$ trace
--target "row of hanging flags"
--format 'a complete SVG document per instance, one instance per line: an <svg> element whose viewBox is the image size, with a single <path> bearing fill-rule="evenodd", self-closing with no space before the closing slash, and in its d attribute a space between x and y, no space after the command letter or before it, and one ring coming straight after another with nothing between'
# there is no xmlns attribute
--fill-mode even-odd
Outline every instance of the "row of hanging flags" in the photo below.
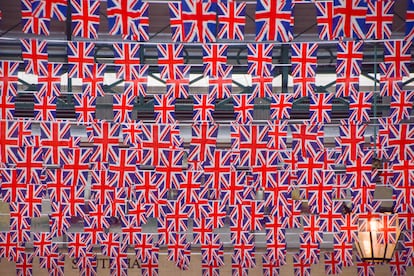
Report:
<svg viewBox="0 0 414 276"><path fill-rule="evenodd" d="M348 40L337 42L335 92L316 92L317 59L318 43L294 43L290 45L291 58L290 63L293 86L293 91L289 93L275 93L273 85L275 66L272 62L272 55L274 44L247 43L247 74L251 76L250 93L240 94L232 93L232 65L227 65L227 56L228 44L202 44L203 75L208 81L208 90L206 94L190 94L190 70L192 66L184 62L184 44L157 44L158 58L158 67L160 74L160 80L164 82L166 88L164 92L153 95L154 119L157 123L175 123L175 99L192 97L194 102L192 120L198 122L213 122L215 107L218 101L228 98L233 105L236 122L243 124L253 122L254 104L255 98L268 98L270 102L270 120L289 120L294 101L300 98L307 98L309 103L309 122L314 123L330 123L334 98L346 98L349 103L349 121L358 123L369 122L375 92L378 98L385 97L390 99L390 114L373 114L385 116L394 124L410 118L414 97L414 91L403 89L404 79L410 76L411 50L411 43L403 40L388 40L381 43L384 49L382 60L379 64L378 91L361 91L359 83L363 58L363 41ZM132 113L138 97L147 96L147 84L150 65L141 63L141 47L140 43L113 43L113 64L97 63L95 59L95 42L67 41L67 63L50 62L48 56L48 41L37 39L21 39L22 61L0 61L0 81L2 90L0 101L2 119L14 119L15 104L18 94L18 76L19 68L24 68L25 73L37 75L36 89L33 94L34 100L34 112L33 116L35 120L55 120L58 99L66 93L72 93L76 121L81 122L91 122L95 120L97 98L105 96L104 77L107 68L116 72L116 78L123 80L123 93L112 95L113 103L113 121L117 123L128 123L132 121ZM66 91L61 88L62 76L66 71L69 78L76 78L82 81L82 88L80 92Z"/></svg>
<svg viewBox="0 0 414 276"><path fill-rule="evenodd" d="M256 29L255 36L256 41L269 41L288 42L294 38L293 27L295 22L294 9L295 5L306 3L313 4L317 14L316 18L320 39L329 40L345 37L361 39L387 39L391 37L395 2L400 3L404 1L384 0L339 0L327 1L305 0L257 0L255 14ZM246 21L246 2L229 0L210 1L206 0L181 0L168 3L173 42L214 42L221 39L232 40L243 40ZM94 39L98 38L100 18L100 0L71 0L68 8L68 0L52 0L48 1L36 0L21 0L21 8L23 32L41 35L49 35L51 20L66 21L68 10L70 10L73 36ZM146 41L150 39L148 10L151 3L141 0L130 1L114 0L108 0L106 13L109 26L109 35L120 35L125 39L137 41ZM411 41L414 36L414 4L413 0L407 0L407 12L405 16L405 38Z"/></svg>
<svg viewBox="0 0 414 276"><path fill-rule="evenodd" d="M64 258L74 258L81 274L97 275L97 253L109 257L111 274L126 275L131 254L139 260L143 275L157 275L159 250L166 247L169 259L181 269L189 269L192 245L200 246L203 275L217 275L224 264L224 246L222 236L213 229L230 226L232 275L247 275L249 268L256 267L255 231L266 234L264 253L260 255L264 275L275 275L286 262L286 229L301 228L299 249L292 255L295 275L308 275L312 265L324 261L327 274L339 274L344 267L356 265L359 275L373 275L374 264L361 261L353 252L358 231L370 230L370 219L380 219L383 226L377 242L396 242L396 227L402 230L402 250L397 251L390 265L393 275L403 275L407 266L412 266L414 254L414 125L408 122L413 102L413 93L403 89L403 78L410 74L411 23L409 15L414 5L410 0L406 19L407 35L405 40L389 40L393 1L344 1L324 2L258 1L256 6L257 40L290 41L293 4L314 3L317 9L321 38L332 39L340 36L360 38L385 38L383 59L380 65L380 97L390 96L390 114L377 114L377 136L367 140L373 93L359 90L364 41L337 41L336 90L331 93L315 93L318 43L291 43L291 74L293 78L293 93L273 93L272 43L248 43L247 73L252 76L251 94L232 94L232 66L227 64L227 45L206 43L216 38L242 39L246 3L229 1L183 1L169 3L174 42L203 41L203 73L209 80L208 94L189 94L189 66L184 61L182 43L157 44L159 74L166 83L166 92L154 96L154 123L138 121L131 116L136 97L146 95L148 65L139 62L140 44L135 42L121 42L113 45L117 78L124 80L124 93L113 95L113 121L96 120L96 100L105 94L103 83L106 65L94 61L95 42L67 41L68 64L49 62L47 52L48 40L21 39L23 61L0 61L0 159L1 169L0 196L10 207L10 230L0 232L0 257L15 262L17 273L28 274L32 272L34 257L39 258L40 267L55 275L64 274ZM127 5L108 0L108 17L111 32L132 40L148 40L148 2L132 1ZM65 20L67 1L24 1L22 11L24 31L47 35L50 18ZM73 35L97 38L99 1L71 0ZM25 72L38 76L33 118L22 119L14 116L16 98L19 94L17 73L22 62ZM66 68L69 78L82 78L82 92L73 94L76 122L56 118L57 100L61 93L61 76ZM215 100L232 98L235 116L230 128L231 144L226 150L218 146L219 123L214 120ZM190 147L185 146L174 113L176 98L194 98L193 118ZM324 129L329 125L334 96L349 99L349 118L338 122L334 147L327 146ZM393 190L394 210L399 216L379 213L381 203L373 197L378 181ZM302 123L289 122L293 99L309 97L310 118ZM252 123L255 98L270 98L270 121L259 124ZM50 231L45 232L31 231L31 220L48 215ZM76 123L86 126L88 146L71 129ZM333 236L333 249L322 253L320 245L329 233ZM151 217L157 221L157 233L146 233L142 228ZM111 226L114 216L121 222L121 232L111 232ZM83 222L83 232L70 231L76 220ZM64 236L67 240L67 253L55 239ZM41 212L44 202L50 202L51 214ZM382 169L372 168L375 159L383 160ZM320 18L327 13L333 13L325 22ZM217 17L220 33L214 33ZM351 3L357 12L349 12ZM390 16L374 16L380 12ZM306 201L308 212L302 211ZM342 173L336 169L344 165ZM25 251L33 245L33 252Z"/></svg>

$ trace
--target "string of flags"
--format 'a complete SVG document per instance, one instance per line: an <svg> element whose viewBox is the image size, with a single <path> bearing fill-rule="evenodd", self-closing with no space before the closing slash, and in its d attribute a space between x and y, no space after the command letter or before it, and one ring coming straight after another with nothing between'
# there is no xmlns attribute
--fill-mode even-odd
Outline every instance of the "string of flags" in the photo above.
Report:
<svg viewBox="0 0 414 276"><path fill-rule="evenodd" d="M384 1L380 0L353 0L349 1L343 0L324 1L308 0L291 0L275 1L257 0L254 17L256 23L255 40L259 42L268 41L288 42L294 39L294 25L295 21L294 6L302 4L313 4L316 12L316 20L320 40L331 40L344 38L367 39L391 39L395 0ZM246 2L240 2L232 0L206 1L183 0L167 3L170 15L171 39L175 42L215 42L222 39L243 41L246 22ZM22 28L23 32L40 35L50 35L51 20L65 21L69 10L71 14L72 30L72 36L94 39L98 38L100 19L99 13L101 4L99 0L72 0L68 8L68 0L44 1L21 0ZM148 12L151 2L140 0L132 1L123 6L122 0L107 0L106 11L110 35L120 35L122 39L134 41L146 41L150 40L149 27L149 17ZM413 1L407 0L407 11L405 15L405 40L412 41L414 32Z"/></svg>
<svg viewBox="0 0 414 276"><path fill-rule="evenodd" d="M227 64L227 45L213 42L222 39L243 41L247 3L232 1L196 1L186 0L168 3L173 43L157 43L159 77L166 83L164 92L153 95L154 122L137 121L132 114L138 97L148 96L147 84L149 68L140 58L140 42L149 40L148 2L111 0L106 2L110 35L121 35L124 41L113 44L115 76L123 81L123 93L112 95L113 120L97 119L97 100L105 95L104 74L108 66L95 61L95 41L67 41L67 64L50 61L48 55L48 40L43 38L21 39L22 61L0 60L0 199L10 207L10 230L0 232L0 257L16 263L16 272L31 275L34 257L39 258L39 266L52 274L63 275L65 258L73 258L81 274L94 275L98 274L97 253L109 257L111 274L127 275L128 257L132 248L144 275L157 275L160 250L166 249L169 260L183 270L190 269L191 246L200 246L203 275L218 275L224 263L225 246L222 235L213 230L227 226L230 230L232 275L248 275L248 269L257 266L256 233L265 233L265 253L261 255L264 275L276 275L286 262L288 228L301 228L300 245L293 257L294 275L310 275L311 265L324 261L326 274L339 274L344 267L357 265L359 275L373 275L374 265L353 257L357 233L369 228L369 221L374 218L385 222L378 242L402 243L403 249L397 251L390 265L392 274L401 275L413 263L414 163L414 125L409 121L414 97L413 91L403 89L403 79L410 76L411 49L414 3L408 0L405 39L391 39L394 1L270 1L258 0L256 6L256 42L247 44L247 72L252 78L251 93L239 94L232 92L232 65ZM22 29L25 33L49 35L51 20L65 21L70 8L73 37L98 39L100 1L90 0L66 0L43 1L22 0ZM320 40L337 40L336 92L315 93L318 43L294 42L294 6L303 2L315 5ZM359 80L363 58L364 39L385 39L383 58L379 65L380 91L360 91ZM271 41L290 42L293 93L275 93L272 84L275 69L272 59L274 45ZM185 63L182 42L203 42L203 75L208 78L209 88L207 94L191 94L189 90L191 65ZM37 88L33 95L33 117L25 118L15 117L19 66L27 73L38 76ZM82 91L73 95L75 121L57 118L57 101L62 94L61 79L66 69L70 78L82 78ZM234 118L230 124L230 146L222 149L219 139L220 122L214 116L217 101L226 98L233 104ZM185 144L175 112L177 98L193 98L190 147ZM349 117L336 124L335 145L326 145L327 128L331 122L334 98L346 98L349 102ZM390 114L376 114L377 135L369 139L374 96L390 98ZM393 193L393 214L380 213L382 203L373 196L378 182L386 185ZM301 123L289 121L294 100L307 97L309 104L309 118ZM270 120L259 123L254 121L254 108L257 97L270 100ZM32 220L46 215L41 208L50 201L49 232L32 232ZM333 249L321 253L324 235L333 235ZM156 220L157 233L146 233L143 228L149 220ZM77 124L85 126L86 138L72 131ZM120 232L110 231L115 217L121 224ZM70 231L77 220L83 225L83 232ZM67 237L66 252L55 239L60 237ZM404 237L398 242L394 230L399 226ZM378 159L383 163L381 169L373 166Z"/></svg>

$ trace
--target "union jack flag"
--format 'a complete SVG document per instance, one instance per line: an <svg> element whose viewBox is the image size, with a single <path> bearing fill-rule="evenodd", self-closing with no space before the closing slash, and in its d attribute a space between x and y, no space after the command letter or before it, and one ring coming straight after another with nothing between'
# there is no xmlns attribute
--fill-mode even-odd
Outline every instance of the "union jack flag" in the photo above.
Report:
<svg viewBox="0 0 414 276"><path fill-rule="evenodd" d="M87 180L87 175L85 178L84 175L89 171L90 167L90 162L89 164L90 157L92 150L89 148L83 148L73 147L65 150L65 154L63 157L64 162L62 167L66 170L68 177L71 177L73 182L71 183L78 185L86 185L88 181Z"/></svg>
<svg viewBox="0 0 414 276"><path fill-rule="evenodd" d="M216 142L218 133L218 125L211 123L202 122L200 123L196 123L192 125L192 137L190 146L190 150L188 156L188 163L199 162L204 166L205 162L207 162L214 159L214 151L216 146Z"/></svg>
<svg viewBox="0 0 414 276"><path fill-rule="evenodd" d="M84 198L85 190L85 186L80 185L76 185L75 181L71 181L72 185L65 185L63 188L64 197L67 199L67 203L68 209L67 211L69 216L75 216L81 218L85 217L84 207L85 203Z"/></svg>
<svg viewBox="0 0 414 276"><path fill-rule="evenodd" d="M291 45L292 54L291 58L292 68L292 76L297 77L305 76L308 77L313 77L316 75L317 57L318 44L314 43L295 43Z"/></svg>
<svg viewBox="0 0 414 276"><path fill-rule="evenodd" d="M65 203L58 203L54 202L50 204L52 208L50 215L49 213L49 225L50 233L51 233L53 237L59 237L66 233L69 228L70 228L71 224L71 216L69 212L69 208L70 208L69 204Z"/></svg>
<svg viewBox="0 0 414 276"><path fill-rule="evenodd" d="M95 43L90 42L76 41L69 41L68 44L67 51L69 68L68 73L69 77L80 78L84 78L94 76L88 72L93 72L94 62L95 47ZM94 3L99 3L98 1Z"/></svg>
<svg viewBox="0 0 414 276"><path fill-rule="evenodd" d="M91 173L91 198L93 201L95 203L103 205L103 204L108 205L111 200L111 195L115 193L114 192L116 187L115 187L108 185L107 180L109 177L109 171L107 170L93 170Z"/></svg>
<svg viewBox="0 0 414 276"><path fill-rule="evenodd" d="M43 157L46 164L63 164L63 159L62 155L66 155L63 150L70 148L74 145L72 137L70 133L70 124L62 122L44 122L44 121L40 123L40 143L43 150Z"/></svg>
<svg viewBox="0 0 414 276"><path fill-rule="evenodd" d="M362 189L367 191L373 186L372 181L372 173L370 167L372 167L372 161L373 153L368 151L362 151L360 156L359 156L354 160L347 161L346 174L346 179L344 179L345 183L350 185L350 188L356 189Z"/></svg>
<svg viewBox="0 0 414 276"><path fill-rule="evenodd" d="M26 190L26 196L24 200L25 206L25 214L30 217L39 217L41 216L42 206L42 201L45 195L45 189L44 185L38 184L28 184Z"/></svg>
<svg viewBox="0 0 414 276"><path fill-rule="evenodd" d="M37 256L46 256L50 254L52 249L52 236L50 232L32 232L32 238L34 250L34 255Z"/></svg>
<svg viewBox="0 0 414 276"><path fill-rule="evenodd" d="M53 96L49 96L43 97L37 94L34 94L34 118L35 120L44 121L52 121L56 120L56 109L57 97Z"/></svg>
<svg viewBox="0 0 414 276"><path fill-rule="evenodd" d="M188 98L189 96L189 85L190 83L189 78L189 74L190 66L182 66L176 70L173 75L166 79L165 84L166 82L166 94L168 97L181 98ZM164 69L163 72L165 72Z"/></svg>
<svg viewBox="0 0 414 276"><path fill-rule="evenodd" d="M25 177L24 171L20 169L15 169L17 170L7 168L2 171L1 180L0 191L2 196L2 200L9 203L14 202L23 202L26 197L26 193L27 185L24 177Z"/></svg>
<svg viewBox="0 0 414 276"><path fill-rule="evenodd" d="M134 147L135 148L140 149L142 141L142 128L141 130L142 122L140 121L133 121L133 122L126 124L122 124L121 127L121 131L123 139L124 144L126 144Z"/></svg>
<svg viewBox="0 0 414 276"><path fill-rule="evenodd" d="M20 62L4 61L0 61L0 91L1 95L13 96L17 96L18 69Z"/></svg>
<svg viewBox="0 0 414 276"><path fill-rule="evenodd" d="M18 242L29 242L30 238L31 218L28 215L26 211L26 204L21 202L9 202L10 218L10 223L9 230L16 233L16 237Z"/></svg>
<svg viewBox="0 0 414 276"><path fill-rule="evenodd" d="M240 264L243 268L252 268L256 267L255 253L255 249L254 234L248 232L244 232L241 236L240 240L235 243L233 243L234 251L232 255L232 263Z"/></svg>
<svg viewBox="0 0 414 276"><path fill-rule="evenodd" d="M323 211L319 213L319 221L318 219L320 230L324 232L330 232L332 233L341 231L341 227L344 223L343 210L343 202L334 200L327 210L323 210Z"/></svg>
<svg viewBox="0 0 414 276"><path fill-rule="evenodd" d="M217 2L217 20L219 24L218 28L217 39L244 40L245 15L246 3L242 2L237 2L233 0L222 0Z"/></svg>
<svg viewBox="0 0 414 276"><path fill-rule="evenodd" d="M286 244L285 227L283 224L282 220L276 216L272 215L265 218L266 242L266 247L267 249L265 254L268 259L276 261L280 264L286 264Z"/></svg>
<svg viewBox="0 0 414 276"><path fill-rule="evenodd" d="M272 96L273 95L272 88L273 76L266 77L262 76L252 76L252 96L254 97L267 98Z"/></svg>
<svg viewBox="0 0 414 276"><path fill-rule="evenodd" d="M292 15L293 5L291 0L281 1L261 0L257 2L256 9L255 19L256 23L256 41L271 41L273 40L281 42L287 42L293 40L292 27Z"/></svg>
<svg viewBox="0 0 414 276"><path fill-rule="evenodd" d="M66 20L67 8L67 0L50 0L46 1L33 1L32 3L35 16L40 17L38 18L56 19L60 21L64 21Z"/></svg>
<svg viewBox="0 0 414 276"><path fill-rule="evenodd" d="M272 98L270 106L270 119L273 120L280 120L289 119L290 117L290 112L292 108L294 95L292 94L285 94L282 93L278 94L272 94Z"/></svg>
<svg viewBox="0 0 414 276"><path fill-rule="evenodd" d="M114 62L119 69L116 73L116 77L129 81L133 80L136 73L136 66L140 64L140 52L141 52L139 43L116 43L113 45L114 49ZM141 2L141 0L134 0L135 2L137 1ZM120 1L116 0L114 1Z"/></svg>
<svg viewBox="0 0 414 276"><path fill-rule="evenodd" d="M245 201L246 185L245 186L246 176L246 172L238 170L232 170L228 173L224 174L222 186L220 192L223 204L227 204L234 205L240 204Z"/></svg>
<svg viewBox="0 0 414 276"><path fill-rule="evenodd" d="M109 155L116 156L115 150L119 145L120 128L120 124L113 123L104 121L97 121L92 124L91 133L92 141L90 141L94 143L94 149L91 156L91 162L109 162Z"/></svg>
<svg viewBox="0 0 414 276"><path fill-rule="evenodd" d="M195 94L197 95L193 95L194 102L193 113L193 121L200 122L208 121L209 122L213 122L214 120L213 114L215 107L215 97L212 96L207 94Z"/></svg>
<svg viewBox="0 0 414 276"><path fill-rule="evenodd" d="M236 116L236 122L237 122L241 124L251 123L253 120L254 102L255 98L253 95L245 94L237 94L232 96L234 107L234 112Z"/></svg>
<svg viewBox="0 0 414 276"><path fill-rule="evenodd" d="M369 122L370 120L370 113L369 115L372 105L372 101L371 103L374 93L375 92L364 92L360 91L362 92L354 93L356 92L350 93L349 104L349 116L348 120L351 122L360 123L365 122Z"/></svg>
<svg viewBox="0 0 414 276"><path fill-rule="evenodd" d="M47 52L47 40L25 39L21 39L22 52L22 56L25 66L25 72L31 74L39 75L43 75L47 74L48 53Z"/></svg>
<svg viewBox="0 0 414 276"><path fill-rule="evenodd" d="M336 259L335 252L326 252L324 253L325 273L328 275L334 275L341 274L342 272L342 263L338 260ZM368 276L373 276L371 275L365 275Z"/></svg>
<svg viewBox="0 0 414 276"><path fill-rule="evenodd" d="M61 92L61 76L62 64L54 63L49 62L48 64L47 62L47 69L45 72L38 76L38 94L42 96L60 96Z"/></svg>
<svg viewBox="0 0 414 276"><path fill-rule="evenodd" d="M414 125L409 123L405 124L388 124L388 156L392 161L397 160L412 160L414 157L414 144L413 146L414 138Z"/></svg>
<svg viewBox="0 0 414 276"><path fill-rule="evenodd" d="M169 78L174 75L176 71L180 71L179 68L183 66L184 62L183 53L183 44L157 44L158 58L158 66L164 66L162 72L162 78Z"/></svg>
<svg viewBox="0 0 414 276"><path fill-rule="evenodd" d="M82 85L83 95L86 96L96 97L105 95L105 92L103 87L104 77L104 73L106 68L106 64L90 64L91 66L87 65L83 65L81 66L85 66L85 77L83 77L82 81ZM90 69L92 71L87 71Z"/></svg>
<svg viewBox="0 0 414 276"><path fill-rule="evenodd" d="M42 183L41 180L43 168L43 151L41 148L30 146L25 147L15 147L11 148L11 153L9 163L15 164L16 168L20 169L19 174L17 179L21 179L24 183L29 184L35 184Z"/></svg>
<svg viewBox="0 0 414 276"><path fill-rule="evenodd" d="M334 29L333 25L334 9L333 1L316 1L314 2L316 9L317 13L317 17L316 17L318 28L319 38L322 40L332 40L334 39L334 35L333 30Z"/></svg>
<svg viewBox="0 0 414 276"><path fill-rule="evenodd" d="M375 267L374 263L371 263L361 259L362 258L358 255L360 254L356 254L356 264L357 268L358 276L375 276Z"/></svg>
<svg viewBox="0 0 414 276"><path fill-rule="evenodd" d="M200 216L197 219L195 215L194 217L193 232L194 237L193 244L199 244L203 245L207 243L209 240L211 234L213 234L213 230L211 226L211 219L207 217L208 218Z"/></svg>
<svg viewBox="0 0 414 276"><path fill-rule="evenodd" d="M67 203L67 199L66 195L64 191L65 186L70 184L70 179L67 174L63 170L59 168L60 169L48 169L47 171L47 175L45 181L49 198L55 203Z"/></svg>
<svg viewBox="0 0 414 276"><path fill-rule="evenodd" d="M175 117L175 97L164 94L159 94L161 95L154 95L154 118L156 122L156 123L163 124L167 124L176 122Z"/></svg>
<svg viewBox="0 0 414 276"><path fill-rule="evenodd" d="M191 243L187 242L185 233L169 233L170 237L170 241L168 245L168 260L173 261L176 265L178 267L182 270L186 270L189 268L191 253Z"/></svg>
<svg viewBox="0 0 414 276"><path fill-rule="evenodd" d="M248 52L247 61L248 59L248 74L258 76L272 76L273 68L272 62L272 58L273 44L247 44Z"/></svg>
<svg viewBox="0 0 414 276"><path fill-rule="evenodd" d="M411 56L411 52L410 50L412 43L408 41L400 40L386 40L384 43L384 63L386 75L388 77L404 77L409 76L410 72Z"/></svg>
<svg viewBox="0 0 414 276"><path fill-rule="evenodd" d="M413 104L414 91L401 90L399 91L395 91L392 95L390 106L390 114L389 116L392 122L396 124L400 123L401 120L409 119Z"/></svg>
<svg viewBox="0 0 414 276"><path fill-rule="evenodd" d="M315 81L317 61L317 53L318 45L314 43L296 43L291 45L292 53L291 61L292 63L292 72L295 95L295 97L304 97L309 96L314 94L315 86Z"/></svg>
<svg viewBox="0 0 414 276"><path fill-rule="evenodd" d="M113 97L113 121L116 123L130 123L132 120L131 115L132 117L132 113L134 106L135 100L135 96L131 93L125 93L121 94L114 94Z"/></svg>
<svg viewBox="0 0 414 276"><path fill-rule="evenodd" d="M90 200L87 205L89 213L84 218L84 233L90 233L89 237L92 238L88 242L92 244L98 244L98 235L103 232L110 227L110 223L109 208L101 204L97 204Z"/></svg>
<svg viewBox="0 0 414 276"><path fill-rule="evenodd" d="M352 243L348 241L346 233L340 232L333 234L333 239L334 245L333 245L335 257L339 262L342 266L348 267L353 265L353 257L352 255L353 245Z"/></svg>
<svg viewBox="0 0 414 276"><path fill-rule="evenodd" d="M304 254L296 253L293 255L293 259L294 275L297 276L310 276L311 274L311 263L306 257Z"/></svg>
<svg viewBox="0 0 414 276"><path fill-rule="evenodd" d="M99 17L100 1L90 0L75 0L71 2L72 9L71 13L72 29L72 35L81 37L86 38L90 38L94 39L98 38Z"/></svg>
<svg viewBox="0 0 414 276"><path fill-rule="evenodd" d="M134 246L136 257L140 259L142 262L148 258L150 258L154 250L155 252L154 246L155 248L154 241L154 236L153 234L145 233L138 233L136 236L136 241L134 242Z"/></svg>
<svg viewBox="0 0 414 276"><path fill-rule="evenodd" d="M20 246L18 246L19 244L16 238L16 234L15 232L7 231L3 231L1 232L0 233L0 256L1 258L5 258L10 261L17 259L17 253L19 253L15 250Z"/></svg>
<svg viewBox="0 0 414 276"><path fill-rule="evenodd" d="M338 76L344 76L348 77L355 76L359 76L361 73L361 65L363 57L363 42L351 41L342 41L338 43L337 52L337 64L336 71Z"/></svg>
<svg viewBox="0 0 414 276"><path fill-rule="evenodd" d="M141 270L142 276L158 276L159 259L159 255L158 251L154 250L151 252L151 256L147 257L146 259L141 261Z"/></svg>
<svg viewBox="0 0 414 276"><path fill-rule="evenodd" d="M228 98L231 96L232 86L232 72L233 66L229 66L225 65L227 66L222 66L218 71L218 76L210 76L209 79L209 95L210 95L215 98Z"/></svg>
<svg viewBox="0 0 414 276"><path fill-rule="evenodd" d="M313 123L328 123L331 121L332 103L334 95L333 93L318 93L311 96L310 97L310 103L309 107L310 117L310 122Z"/></svg>
<svg viewBox="0 0 414 276"><path fill-rule="evenodd" d="M220 187L225 184L223 184L224 178L226 174L230 172L231 165L233 156L231 152L227 150L221 150L216 148L213 153L214 157L209 160L204 165L205 180L205 184L211 191L210 197L217 198L220 191Z"/></svg>
<svg viewBox="0 0 414 276"><path fill-rule="evenodd" d="M159 166L161 163L160 155L161 157L161 150L172 148L178 148L181 143L177 143L178 135L175 131L177 127L173 125L151 124L142 124L142 147L143 149L142 164L145 165Z"/></svg>
<svg viewBox="0 0 414 276"><path fill-rule="evenodd" d="M292 134L292 146L293 154L298 155L305 157L316 157L320 151L324 148L323 140L323 125L316 123L306 123L304 124L294 124L290 125L291 130Z"/></svg>
<svg viewBox="0 0 414 276"><path fill-rule="evenodd" d="M92 253L92 246L93 245L88 242L90 239L89 234L80 232L75 232L77 233L67 233L68 241L68 254L70 258L76 258L85 257L89 254L87 253Z"/></svg>
<svg viewBox="0 0 414 276"><path fill-rule="evenodd" d="M366 18L366 25L367 29L366 36L367 39L389 39L391 36L394 11L394 0L389 1L375 0L367 1L368 8Z"/></svg>
<svg viewBox="0 0 414 276"><path fill-rule="evenodd" d="M293 84L294 94L293 94L295 98L312 96L315 92L315 76L309 76L311 77L303 76L295 76L293 79Z"/></svg>
<svg viewBox="0 0 414 276"><path fill-rule="evenodd" d="M220 240L220 235L215 233L208 233L207 236L206 243L202 244L201 247L201 252L202 264L214 267L219 267L224 265L224 249L223 244Z"/></svg>
<svg viewBox="0 0 414 276"><path fill-rule="evenodd" d="M14 118L15 104L15 97L13 96L7 96L7 94L3 94L3 96L0 92L0 119L3 119L10 120Z"/></svg>
<svg viewBox="0 0 414 276"><path fill-rule="evenodd" d="M92 123L95 119L96 107L96 101L97 97L83 95L81 94L73 94L74 105L76 118L77 122L88 122Z"/></svg>
<svg viewBox="0 0 414 276"><path fill-rule="evenodd" d="M404 211L405 206L410 206L413 202L413 193L412 184L414 181L414 176L411 170L414 168L414 163L410 160L405 160L403 161L395 162L392 167L394 174L392 178L393 188L394 202L394 207L396 211Z"/></svg>
<svg viewBox="0 0 414 276"><path fill-rule="evenodd" d="M388 73L390 66L387 67L384 63L380 63L380 96L391 96L394 92L394 90L402 90L403 84L403 80L402 82L403 77L393 77L389 76L392 74Z"/></svg>
<svg viewBox="0 0 414 276"><path fill-rule="evenodd" d="M406 12L405 24L405 40L410 41L412 41L414 37L414 1L410 0L412 1L408 1L408 4Z"/></svg>
<svg viewBox="0 0 414 276"><path fill-rule="evenodd" d="M358 217L359 216L354 213L348 213L344 215L344 223L341 227L341 231L346 235L346 242L351 243L359 237L357 237L358 227Z"/></svg>
<svg viewBox="0 0 414 276"><path fill-rule="evenodd" d="M131 93L135 96L141 96L145 97L147 94L147 85L148 77L149 65L137 65L132 68L132 71L134 75L132 80L130 81L124 81L124 93Z"/></svg>
<svg viewBox="0 0 414 276"><path fill-rule="evenodd" d="M160 163L156 169L162 176L162 183L158 186L159 198L167 199L169 190L172 188L175 189L179 189L180 185L182 184L184 175L183 172L183 161L184 151L181 149L160 149Z"/></svg>
<svg viewBox="0 0 414 276"><path fill-rule="evenodd" d="M107 182L110 186L122 188L127 187L132 187L136 181L137 158L135 149L123 148L115 148L109 156L109 166L108 168L109 172L108 174L109 178Z"/></svg>
<svg viewBox="0 0 414 276"><path fill-rule="evenodd" d="M141 226L147 222L147 218L145 214L146 208L145 210L144 204L136 203L132 201L127 201L127 210L128 214L126 216L124 209L120 215L121 225L121 230L123 234L123 241L131 244L135 244L138 238L138 236L142 230Z"/></svg>
<svg viewBox="0 0 414 276"><path fill-rule="evenodd" d="M266 253L262 255L262 259L263 275L266 276L279 275L280 273L280 267L283 265L278 261L271 258L273 257L269 257Z"/></svg>
<svg viewBox="0 0 414 276"><path fill-rule="evenodd" d="M356 0L349 1L343 0L334 0L334 4L333 9L334 13L333 20L333 29L334 37L349 37L361 39L364 39L366 34L366 22L365 22L367 14L367 5L366 1Z"/></svg>
<svg viewBox="0 0 414 276"><path fill-rule="evenodd" d="M19 252L17 256L16 265L16 275L32 275L32 272L34 255L33 253L21 252Z"/></svg>
<svg viewBox="0 0 414 276"><path fill-rule="evenodd" d="M96 276L97 274L97 259L96 254L92 253L87 253L87 255L83 257L78 258L74 259L76 260L76 265L79 269L80 274L83 275L87 275Z"/></svg>
<svg viewBox="0 0 414 276"><path fill-rule="evenodd" d="M287 143L286 145L287 140L288 128L287 121L274 120L276 121L269 121L268 124L269 127L268 132L268 142L267 146L269 149L278 150L286 150L287 148Z"/></svg>
<svg viewBox="0 0 414 276"><path fill-rule="evenodd" d="M319 263L320 247L318 242L312 241L311 234L306 232L304 232L304 233L300 235L300 241L299 254L304 256L305 259L308 259L311 264L315 264Z"/></svg>
<svg viewBox="0 0 414 276"><path fill-rule="evenodd" d="M50 276L51 275L64 275L65 259L65 255L62 253L58 252L58 246L55 242L52 247L52 252L48 255L44 257L40 257L39 260L39 267L47 270Z"/></svg>
<svg viewBox="0 0 414 276"><path fill-rule="evenodd" d="M148 26L149 22L148 17L148 11L149 3L146 3L141 0L132 0L127 2L119 0L109 0L107 9L108 21L110 28L109 33L112 35L122 34L123 39L128 39L141 41L145 41L149 39L148 34Z"/></svg>
<svg viewBox="0 0 414 276"><path fill-rule="evenodd" d="M123 242L125 243L121 243L121 245L116 248L116 252L113 257L112 255L110 258L110 271L112 275L116 275L127 276L127 272L129 265L129 261L127 253L128 245L128 243Z"/></svg>
<svg viewBox="0 0 414 276"><path fill-rule="evenodd" d="M355 160L362 155L363 151L363 147L365 142L364 133L367 128L367 124L362 124L355 122L342 120L340 126L339 125L340 135L336 139L337 146L341 148L341 154L338 158L338 160L351 161Z"/></svg>
<svg viewBox="0 0 414 276"><path fill-rule="evenodd" d="M233 133L235 130L239 136L239 139L232 141L232 148L239 150L239 158L236 159L234 164L242 167L247 166L256 166L259 158L260 151L267 151L267 145L269 141L268 136L268 131L269 129L267 125L238 125L237 128L232 129Z"/></svg>
<svg viewBox="0 0 414 276"><path fill-rule="evenodd" d="M121 235L118 233L110 232L108 233L100 233L98 236L98 240L101 247L102 254L109 257L113 257L117 255L118 251L119 246L120 248L121 242Z"/></svg>
<svg viewBox="0 0 414 276"><path fill-rule="evenodd" d="M168 4L170 16L170 22L172 37L172 41L177 42L182 42L186 41L186 35L183 18L182 17L182 3L176 2L172 2Z"/></svg>
<svg viewBox="0 0 414 276"><path fill-rule="evenodd" d="M216 39L217 4L218 3L204 0L202 1L192 0L185 0L181 2L182 7L181 16L181 24L183 25L185 36L184 42L214 42Z"/></svg>
<svg viewBox="0 0 414 276"><path fill-rule="evenodd" d="M22 7L21 5L22 25L23 25L22 30L24 33L28 33L40 35L49 35L50 31L49 29L50 25L50 18L40 17L38 11L42 9L41 5L35 5L34 1L28 0L21 0Z"/></svg>
<svg viewBox="0 0 414 276"><path fill-rule="evenodd" d="M203 65L204 63L203 74L206 76L215 76L217 77L219 73L221 68L226 65L227 59L227 51L228 45L224 44L203 44Z"/></svg>

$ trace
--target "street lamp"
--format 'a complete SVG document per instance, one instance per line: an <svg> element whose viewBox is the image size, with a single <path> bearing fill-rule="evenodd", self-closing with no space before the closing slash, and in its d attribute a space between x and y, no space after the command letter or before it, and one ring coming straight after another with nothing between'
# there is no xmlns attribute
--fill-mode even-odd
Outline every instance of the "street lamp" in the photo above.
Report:
<svg viewBox="0 0 414 276"><path fill-rule="evenodd" d="M393 226L388 225L384 225L384 222L389 224L390 219L371 218L365 230L368 231L358 231L358 240L356 243L356 247L359 254L362 260L367 262L380 263L389 262L393 257L394 251L395 251L400 234L400 230L398 226L398 219L396 218L393 219ZM389 238L391 234L393 238Z"/></svg>

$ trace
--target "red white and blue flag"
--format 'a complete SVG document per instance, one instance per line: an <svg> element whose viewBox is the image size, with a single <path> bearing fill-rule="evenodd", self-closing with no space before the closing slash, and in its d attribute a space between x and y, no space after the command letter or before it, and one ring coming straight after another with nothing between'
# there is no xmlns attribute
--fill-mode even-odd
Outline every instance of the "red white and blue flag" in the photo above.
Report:
<svg viewBox="0 0 414 276"><path fill-rule="evenodd" d="M269 0L258 0L256 7L255 19L256 25L256 41L272 41L287 42L293 39L292 28L292 16L293 4L291 0L282 1L282 0L275 1Z"/></svg>

